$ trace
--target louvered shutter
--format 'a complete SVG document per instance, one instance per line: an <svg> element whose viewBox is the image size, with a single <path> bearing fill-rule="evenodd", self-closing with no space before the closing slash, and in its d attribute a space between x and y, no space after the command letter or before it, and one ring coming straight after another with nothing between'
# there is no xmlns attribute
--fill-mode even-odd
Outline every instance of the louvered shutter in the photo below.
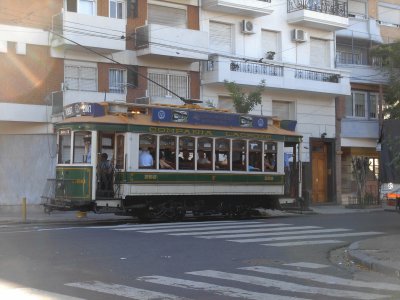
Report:
<svg viewBox="0 0 400 300"><path fill-rule="evenodd" d="M186 10L182 9L167 7L158 5L148 4L148 19L149 23L153 23L172 27L181 28L187 28L187 21Z"/></svg>
<svg viewBox="0 0 400 300"><path fill-rule="evenodd" d="M210 42L210 52L217 52L227 54L233 53L232 29L232 25L228 24L214 22L210 22L210 30L209 34Z"/></svg>

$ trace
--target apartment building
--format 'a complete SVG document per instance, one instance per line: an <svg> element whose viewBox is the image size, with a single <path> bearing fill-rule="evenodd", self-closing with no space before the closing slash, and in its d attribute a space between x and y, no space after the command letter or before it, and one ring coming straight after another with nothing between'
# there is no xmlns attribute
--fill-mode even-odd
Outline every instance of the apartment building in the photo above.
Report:
<svg viewBox="0 0 400 300"><path fill-rule="evenodd" d="M232 103L223 80L234 81L247 90L253 89L264 79L266 84L261 103L252 113L273 116L280 120L281 126L303 134L302 149L287 149L287 172L297 167L291 164L291 156L300 154L303 170L303 193L312 203L329 202L340 202L341 149L337 139L336 103L350 95L350 70L338 69L335 64L335 32L349 27L348 3L340 1L260 0L201 0L63 0L19 1L3 0L0 4L0 72L4 72L0 85L0 162L4 170L0 174L0 204L14 204L25 195L30 203L40 203L41 192L37 187L45 185L46 178L52 177L56 148L52 124L60 118L63 106L80 101L100 102L105 101L181 104L179 97L202 100L204 105L213 105L219 108L232 109Z"/></svg>
<svg viewBox="0 0 400 300"><path fill-rule="evenodd" d="M343 204L353 204L357 190L356 180L353 173L355 158L365 158L369 164L369 169L366 180L366 198L377 198L379 181L379 153L376 148L380 133L380 122L382 118L381 112L385 84L387 84L387 75L381 66L381 61L370 53L372 48L383 43L391 43L400 39L400 1L352 0L348 2L349 18L349 27L336 32L336 63L338 68L350 71L351 95L339 98L337 116L338 142L341 146L341 159L342 179L337 183L341 185Z"/></svg>

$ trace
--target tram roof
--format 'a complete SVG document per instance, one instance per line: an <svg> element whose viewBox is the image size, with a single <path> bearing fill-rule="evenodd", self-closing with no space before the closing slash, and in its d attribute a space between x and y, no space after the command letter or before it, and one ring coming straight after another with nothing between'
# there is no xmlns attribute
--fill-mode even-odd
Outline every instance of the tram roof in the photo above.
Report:
<svg viewBox="0 0 400 300"><path fill-rule="evenodd" d="M180 106L168 105L149 105L141 104L119 103L101 102L103 103L95 103L104 109L104 113L98 116L94 115L87 115L81 114L65 117L65 107L64 110L64 118L61 122L57 123L56 127L60 128L66 125L76 125L84 123L96 125L137 125L144 126L167 127L193 129L222 130L226 131L254 133L280 135L301 138L302 136L296 132L283 129L279 127L279 120L270 116L257 116L246 114L236 114L224 110L205 108L195 105L184 105ZM261 117L269 120L267 128L241 127L236 127L229 125L201 124L197 124L186 122L162 122L159 120L154 121L152 117L152 112L158 109L172 109L192 111L197 111L209 113L214 113L230 115L235 115L247 117Z"/></svg>

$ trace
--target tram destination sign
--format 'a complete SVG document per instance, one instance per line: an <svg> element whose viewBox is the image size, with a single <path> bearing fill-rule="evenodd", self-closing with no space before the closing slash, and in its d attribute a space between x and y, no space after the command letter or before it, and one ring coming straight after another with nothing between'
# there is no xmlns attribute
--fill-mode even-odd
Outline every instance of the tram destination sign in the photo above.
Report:
<svg viewBox="0 0 400 300"><path fill-rule="evenodd" d="M250 115L233 114L217 112L202 111L198 111L182 109L157 108L153 108L152 113L152 121L159 122L184 123L200 125L209 125L234 127L257 128L267 128L268 124L268 120L267 117Z"/></svg>
<svg viewBox="0 0 400 300"><path fill-rule="evenodd" d="M95 117L104 116L105 114L103 106L97 103L90 103L81 102L77 103L74 103L70 105L64 107L64 117L67 118L78 116L91 116Z"/></svg>

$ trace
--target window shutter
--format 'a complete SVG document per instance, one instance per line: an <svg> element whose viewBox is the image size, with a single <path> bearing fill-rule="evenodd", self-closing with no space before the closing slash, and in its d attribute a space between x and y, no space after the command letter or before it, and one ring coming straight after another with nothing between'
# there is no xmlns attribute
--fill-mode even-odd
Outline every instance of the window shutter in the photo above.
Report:
<svg viewBox="0 0 400 300"><path fill-rule="evenodd" d="M214 52L233 53L232 29L232 25L214 22L210 22L210 46L211 52L216 51Z"/></svg>
<svg viewBox="0 0 400 300"><path fill-rule="evenodd" d="M387 24L391 24L400 25L400 10L381 5L378 5L378 17L379 21L380 21Z"/></svg>
<svg viewBox="0 0 400 300"><path fill-rule="evenodd" d="M263 52L261 57L266 58L267 52L275 52L274 59L277 60L280 55L280 52L278 46L278 33L272 31L262 30L262 50Z"/></svg>
<svg viewBox="0 0 400 300"><path fill-rule="evenodd" d="M158 5L148 4L148 19L149 23L153 23L172 27L181 28L187 28L187 23L186 10L182 9L167 7Z"/></svg>
<svg viewBox="0 0 400 300"><path fill-rule="evenodd" d="M329 44L328 42L324 40L316 39L311 38L310 41L310 64L311 66L322 67L329 67Z"/></svg>
<svg viewBox="0 0 400 300"><path fill-rule="evenodd" d="M350 14L353 14L357 16L366 16L366 2L360 1L349 1L348 4L348 10Z"/></svg>

